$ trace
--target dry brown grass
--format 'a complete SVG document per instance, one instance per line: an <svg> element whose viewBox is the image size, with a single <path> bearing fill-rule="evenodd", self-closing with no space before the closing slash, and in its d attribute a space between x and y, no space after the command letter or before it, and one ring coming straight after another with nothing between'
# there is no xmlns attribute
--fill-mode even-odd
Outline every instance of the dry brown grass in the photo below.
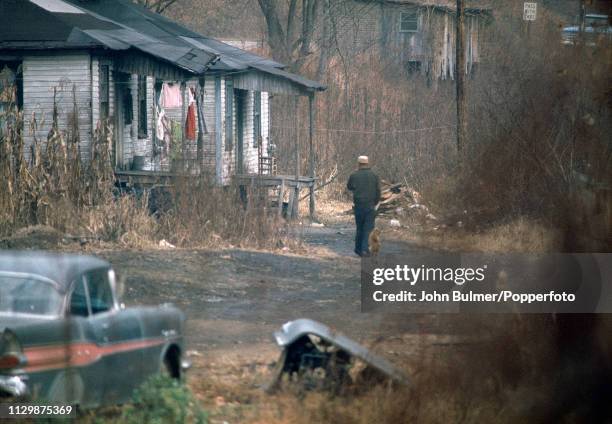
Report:
<svg viewBox="0 0 612 424"><path fill-rule="evenodd" d="M392 387L384 385L373 387L358 387L358 391L342 396L336 396L325 392L303 391L296 387L287 387L276 395L266 395L261 389L271 376L271 364L280 354L267 346L244 346L239 352L209 352L195 359L195 374L190 376L190 386L211 414L211 422L290 424L331 423L336 424L472 422L515 422L535 417L542 412L537 409L552 389L550 381L543 385L540 377L547 374L549 367L542 363L550 354L554 333L550 332L550 320L510 317L493 320L488 317L463 317L465 329L470 330L469 337L453 337L432 335L399 337L378 341L374 349L405 369L412 381L409 387ZM478 336L472 333L474 327L480 328Z"/></svg>
<svg viewBox="0 0 612 424"><path fill-rule="evenodd" d="M284 220L278 218L262 199L264 194L255 189L246 193L249 201L243 204L237 186L217 187L206 175L175 179L174 184L163 193L168 200L152 214L148 194L122 193L114 187L114 175L112 164L113 131L109 121L99 123L91 143L92 157L81 162L79 130L75 123L66 132L59 129L54 111L52 129L45 141L34 139L29 160L25 156L23 120L20 112L13 110L9 115L7 131L0 134L0 184L8 189L0 191L0 237L10 236L20 228L43 225L74 236L78 239L103 246L110 243L130 248L150 248L158 246L161 240L178 247L220 247L225 246L267 249L300 249L300 243L294 232L290 232ZM37 127L36 119L32 119L29 130L34 133Z"/></svg>
<svg viewBox="0 0 612 424"><path fill-rule="evenodd" d="M411 227L392 231L387 236L413 242L420 245L436 249L462 252L531 253L558 252L562 247L562 235L560 231L541 221L520 217L511 221L498 223L481 230L467 229L455 226L447 227L434 223L426 227Z"/></svg>

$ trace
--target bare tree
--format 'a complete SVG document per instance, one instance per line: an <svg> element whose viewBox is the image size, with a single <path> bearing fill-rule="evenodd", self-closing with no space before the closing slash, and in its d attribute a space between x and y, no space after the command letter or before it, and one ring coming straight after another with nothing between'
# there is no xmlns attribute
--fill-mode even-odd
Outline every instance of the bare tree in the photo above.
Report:
<svg viewBox="0 0 612 424"><path fill-rule="evenodd" d="M276 0L257 0L266 22L268 40L274 59L290 64L293 70L299 70L312 53L312 42L316 27L315 23L319 14L320 0L302 0L300 5L297 0L280 1ZM301 19L301 28L299 25Z"/></svg>
<svg viewBox="0 0 612 424"><path fill-rule="evenodd" d="M464 7L463 0L456 0L456 7L456 65L455 70L456 92L457 139L457 151L461 152L465 144L467 130L466 123L466 115L465 82L465 60L464 43L465 39L464 18Z"/></svg>
<svg viewBox="0 0 612 424"><path fill-rule="evenodd" d="M138 4L142 5L156 13L162 13L170 6L179 0L133 0Z"/></svg>

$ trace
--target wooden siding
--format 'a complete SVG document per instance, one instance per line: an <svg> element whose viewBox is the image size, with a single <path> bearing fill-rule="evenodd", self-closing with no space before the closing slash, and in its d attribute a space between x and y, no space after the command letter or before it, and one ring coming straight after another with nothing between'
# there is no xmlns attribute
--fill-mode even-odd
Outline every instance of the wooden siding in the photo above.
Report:
<svg viewBox="0 0 612 424"><path fill-rule="evenodd" d="M110 60L103 57L92 56L91 63L92 85L91 90L92 96L91 100L92 108L92 120L93 128L96 128L100 121L100 87L101 65L109 65L109 101L108 110L109 117L113 117L114 113L115 101L114 95L115 91L115 85L113 71L113 64Z"/></svg>
<svg viewBox="0 0 612 424"><path fill-rule="evenodd" d="M284 78L255 70L253 70L246 72L237 74L233 77L234 83L234 88L252 91L259 91L277 94L296 95L308 95L309 91L299 86Z"/></svg>
<svg viewBox="0 0 612 424"><path fill-rule="evenodd" d="M92 57L90 62L91 82L91 98L92 112L91 121L92 129L96 130L95 129L100 119L100 63L98 57ZM110 98L110 92L109 95Z"/></svg>
<svg viewBox="0 0 612 424"><path fill-rule="evenodd" d="M262 143L262 151L264 156L268 156L268 152L270 132L270 109L269 96L267 92L261 92L261 121Z"/></svg>
<svg viewBox="0 0 612 424"><path fill-rule="evenodd" d="M223 129L222 118L224 109L223 100L223 82L221 76L216 76L214 82L215 104L214 138L215 140L215 175L217 184L223 184Z"/></svg>
<svg viewBox="0 0 612 424"><path fill-rule="evenodd" d="M58 124L61 132L65 134L69 128L74 111L73 87L75 87L76 100L78 105L77 111L80 137L81 141L81 156L83 160L88 160L90 156L90 143L92 136L91 81L91 73L90 58L88 54L70 54L62 55L54 54L47 56L25 56L23 60L24 93L25 145L25 155L29 160L31 145L35 135L38 140L45 141L51 127L53 111L53 92L56 87L56 102L58 113ZM33 116L37 119L38 127L36 133L32 134L29 128L29 123Z"/></svg>
<svg viewBox="0 0 612 424"><path fill-rule="evenodd" d="M26 117L35 115L39 125L36 135L40 140L45 140L50 129L53 106L53 87L57 87L57 100L60 130L66 132L73 109L72 86L76 87L82 158L89 161L91 153L91 143L93 131L100 121L100 66L107 58L85 55L74 55L24 58L24 113ZM219 76L219 91L214 77L205 78L204 93L204 117L208 133L203 135L203 159L204 171L217 176L217 183L227 185L236 169L237 146L236 103L234 101L233 126L234 148L230 151L225 150L225 77ZM132 125L125 125L116 151L121 154L120 161L125 169L131 169L134 156L145 156L146 170L169 170L169 160L161 162L153 157L156 117L154 112L155 92L155 77L147 77L146 85L147 99L147 134L145 138L138 138L139 113L138 90L138 74L133 74L127 83L131 90L132 100ZM259 169L258 149L254 139L254 91L248 90L244 99L243 151L244 173L257 173ZM262 154L267 156L270 140L270 105L268 92L261 92L261 118ZM110 65L109 86L109 117L117 119L124 119L115 115L116 74L112 62L105 62ZM182 108L166 108L165 112L170 119L179 122L184 129ZM186 143L187 157L193 160L197 159L197 136L195 140ZM194 87L198 84L197 80L189 80L186 87ZM26 143L31 143L33 138L26 129Z"/></svg>
<svg viewBox="0 0 612 424"><path fill-rule="evenodd" d="M339 49L348 57L356 58L363 53L376 53L381 56L382 63L396 63L406 67L409 62L419 62L420 72L434 79L442 79L453 78L454 67L455 23L455 16L442 9L429 6L416 6L412 4L373 3L369 5L358 0L348 2L334 11L336 20L348 22L338 36ZM479 62L480 56L479 42L481 31L484 25L483 19L473 15L468 15L465 20L466 26L466 68L469 73L473 64ZM400 17L402 12L414 12L418 13L418 30L414 32L400 32Z"/></svg>
<svg viewBox="0 0 612 424"><path fill-rule="evenodd" d="M130 83L132 98L133 113L132 130L124 151L124 162L131 168L134 156L145 156L145 168L150 170L155 169L159 170L153 162L153 145L154 123L153 109L154 89L154 83L155 79L152 77L146 77L146 94L147 124L146 137L139 137L140 130L139 125L139 121L140 105L138 101L138 74L132 74Z"/></svg>
<svg viewBox="0 0 612 424"><path fill-rule="evenodd" d="M226 94L226 80L228 77L221 77L221 109L222 123L221 127L222 135L222 152L221 156L222 160L222 174L221 183L225 185L230 183L231 176L235 171L236 127L236 101L233 102L233 111L232 115L233 119L233 150L226 150L227 135L226 130L226 121L227 117L225 112Z"/></svg>
<svg viewBox="0 0 612 424"><path fill-rule="evenodd" d="M247 91L244 97L243 106L243 115L244 119L243 126L243 173L259 173L259 152L257 147L254 142L254 127L253 123L254 111L254 100L255 96L253 91ZM238 135L236 101L234 101L233 126L233 147L231 151L225 151L225 144L226 137L225 130L225 83L221 84L222 101L221 108L222 124L220 127L223 133L221 137L222 141L222 150L220 155L222 162L220 167L222 175L221 184L225 185L230 183L232 177L236 172L237 168L238 148L237 137ZM262 154L266 156L269 143L269 134L270 113L269 96L267 92L261 92L261 128L263 144L262 149Z"/></svg>
<svg viewBox="0 0 612 424"><path fill-rule="evenodd" d="M216 127L215 102L215 83L214 78L209 77L205 79L204 94L204 116L208 134L204 134L203 139L203 156L204 166L211 175L216 175L216 135L215 131Z"/></svg>
<svg viewBox="0 0 612 424"><path fill-rule="evenodd" d="M135 129L131 134L127 134L124 143L124 160L131 165L134 156L145 156L146 170L170 171L170 162L168 157L153 156L153 146L156 128L156 117L154 111L154 103L159 93L155 93L155 77L147 77L147 138L141 138L132 136L138 133L138 121L137 82L138 76L133 73L132 78L133 113ZM203 107L205 124L208 132L203 134L203 156L201 164L206 172L214 173L215 165L215 93L214 82L213 78L206 78L204 88L204 103ZM171 108L164 108L165 115L172 121L178 123L183 131L185 126L183 119L187 113L187 94L181 107ZM191 161L197 161L197 141L200 129L196 126L196 140L185 140L184 151L184 157ZM191 80L186 83L185 94L189 88L196 88L199 84L197 80ZM181 143L180 139L173 142Z"/></svg>

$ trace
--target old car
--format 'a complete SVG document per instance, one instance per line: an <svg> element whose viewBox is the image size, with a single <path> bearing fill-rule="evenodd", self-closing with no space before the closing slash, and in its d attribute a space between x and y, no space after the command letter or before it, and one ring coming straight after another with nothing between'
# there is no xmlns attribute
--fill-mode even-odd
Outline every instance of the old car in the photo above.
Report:
<svg viewBox="0 0 612 424"><path fill-rule="evenodd" d="M151 375L161 372L179 379L189 364L184 358L183 331L185 317L180 310L169 304L157 306L124 307L119 298L119 285L114 270L108 262L91 256L34 252L16 252L0 251L0 396L90 407L126 402L131 397L133 390Z"/></svg>

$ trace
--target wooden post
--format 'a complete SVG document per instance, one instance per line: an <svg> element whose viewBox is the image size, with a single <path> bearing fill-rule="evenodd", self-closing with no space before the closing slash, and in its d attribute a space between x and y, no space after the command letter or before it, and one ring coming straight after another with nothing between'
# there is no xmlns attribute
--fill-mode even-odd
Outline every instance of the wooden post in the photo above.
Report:
<svg viewBox="0 0 612 424"><path fill-rule="evenodd" d="M310 194L309 209L310 218L313 222L316 218L315 201L315 189L314 185L315 171L315 164L313 140L314 136L314 92L309 94L309 176L314 180L310 186L309 190Z"/></svg>
<svg viewBox="0 0 612 424"><path fill-rule="evenodd" d="M203 167L203 149L204 139L203 141L204 133L204 118L200 112L202 112L203 114L204 100L205 78L201 76L198 80L198 91L196 94L196 103L197 113L196 113L198 124L197 151L198 172L200 173Z"/></svg>
<svg viewBox="0 0 612 424"><path fill-rule="evenodd" d="M585 2L584 0L580 0L579 11L579 34L581 37L585 29L585 10L586 10L585 6Z"/></svg>
<svg viewBox="0 0 612 424"><path fill-rule="evenodd" d="M180 85L180 89L182 102L181 113L181 152L182 162L180 165L181 172L185 170L186 157L186 139L185 128L187 100L186 99L186 82L183 80Z"/></svg>
<svg viewBox="0 0 612 424"><path fill-rule="evenodd" d="M463 0L456 0L456 33L455 37L456 49L455 71L456 89L456 100L457 134L457 151L460 156L465 145L466 131L466 105L464 89L465 79L465 67L464 38L464 9ZM463 161L459 157L460 162Z"/></svg>
<svg viewBox="0 0 612 424"><path fill-rule="evenodd" d="M577 43L582 44L584 39L585 23L585 11L586 9L584 0L580 0L579 9L579 30Z"/></svg>
<svg viewBox="0 0 612 424"><path fill-rule="evenodd" d="M295 173L296 183L294 193L294 200L292 203L291 214L292 218L299 218L299 194L300 186L299 188L300 165L299 137L300 133L299 107L299 96L296 96L295 101L295 120L296 124L295 151L294 150L295 158Z"/></svg>
<svg viewBox="0 0 612 424"><path fill-rule="evenodd" d="M285 185L285 180L283 177L281 180L281 184L279 189L278 200L278 209L277 214L278 212L278 217L282 217L282 212L284 199Z"/></svg>

